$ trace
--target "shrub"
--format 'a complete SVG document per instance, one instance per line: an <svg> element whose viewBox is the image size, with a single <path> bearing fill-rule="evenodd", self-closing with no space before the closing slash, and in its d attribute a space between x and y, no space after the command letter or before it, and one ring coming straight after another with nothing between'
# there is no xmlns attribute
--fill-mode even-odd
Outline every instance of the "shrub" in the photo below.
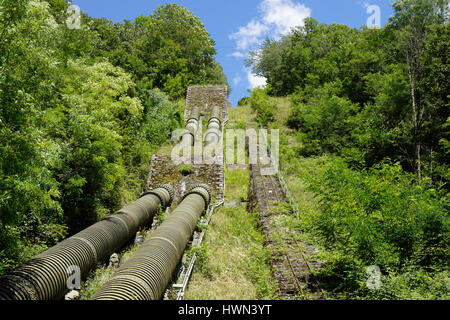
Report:
<svg viewBox="0 0 450 320"><path fill-rule="evenodd" d="M378 265L386 276L392 272L401 272L405 268L416 266L425 270L434 271L444 270L447 266L447 258L449 254L450 226L443 201L439 200L436 190L415 184L415 177L402 171L400 165L396 164L383 163L371 169L358 172L349 169L342 159L337 159L328 163L319 175L311 179L309 189L319 195L321 212L311 219L311 229L315 231L323 246L333 253L333 259L329 258L322 275L331 276L344 283L346 290L353 291L366 267L372 265Z"/></svg>
<svg viewBox="0 0 450 320"><path fill-rule="evenodd" d="M188 164L184 165L179 169L182 175L186 176L191 174L194 173L194 167L191 165L186 165Z"/></svg>
<svg viewBox="0 0 450 320"><path fill-rule="evenodd" d="M249 100L251 106L257 113L257 121L261 124L266 126L267 125L275 120L274 113L275 106L271 103L270 98L267 94L265 89L255 88L252 92Z"/></svg>
<svg viewBox="0 0 450 320"><path fill-rule="evenodd" d="M337 153L341 148L350 146L352 141L351 131L355 126L355 121L354 117L358 109L357 105L353 103L348 99L339 96L342 85L338 80L313 90L312 96L304 103L301 98L305 93L302 91L291 97L293 103L292 110L292 115L288 121L288 126L301 132L301 141L304 146L300 153L305 156L314 155L319 155L325 152Z"/></svg>

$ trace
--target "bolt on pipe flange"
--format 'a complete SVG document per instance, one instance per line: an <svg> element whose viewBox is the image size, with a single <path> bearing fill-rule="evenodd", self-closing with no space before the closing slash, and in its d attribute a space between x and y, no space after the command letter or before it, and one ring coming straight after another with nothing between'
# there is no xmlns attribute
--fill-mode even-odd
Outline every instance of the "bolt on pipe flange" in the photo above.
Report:
<svg viewBox="0 0 450 320"><path fill-rule="evenodd" d="M199 125L199 121L194 119L190 119L186 124L185 126L186 130L187 130L192 133L195 134L198 129Z"/></svg>
<svg viewBox="0 0 450 320"><path fill-rule="evenodd" d="M170 186L165 185L148 192L149 196L141 198L110 216L98 222L33 258L16 269L0 277L0 300L44 300L57 299L63 296L67 289L67 281L69 277L68 269L77 266L80 270L80 277L85 277L90 270L100 261L105 259L126 243L137 230L151 220L160 205L164 207L172 201L174 193Z"/></svg>
<svg viewBox="0 0 450 320"><path fill-rule="evenodd" d="M167 207L171 205L173 202L175 195L175 191L171 185L169 184L164 184L157 187L158 188L162 188L168 191L169 195L170 195L170 199L168 205L167 203Z"/></svg>
<svg viewBox="0 0 450 320"><path fill-rule="evenodd" d="M149 191L142 194L140 198L144 197L147 195L152 194L156 196L160 199L162 206L169 207L173 202L175 194L175 192L173 188L170 184L164 184L156 187ZM164 192L166 190L167 194L163 194Z"/></svg>
<svg viewBox="0 0 450 320"><path fill-rule="evenodd" d="M212 194L209 185L202 183L198 183L194 185L193 186L190 190L183 198L184 199L191 194L196 193L194 194L199 194L205 201L205 207L206 209L209 205L212 199Z"/></svg>

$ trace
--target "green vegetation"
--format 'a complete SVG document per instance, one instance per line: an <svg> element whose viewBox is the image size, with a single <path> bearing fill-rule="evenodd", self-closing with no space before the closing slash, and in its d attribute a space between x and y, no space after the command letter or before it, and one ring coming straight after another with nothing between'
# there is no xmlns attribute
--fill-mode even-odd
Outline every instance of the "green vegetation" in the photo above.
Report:
<svg viewBox="0 0 450 320"><path fill-rule="evenodd" d="M266 125L274 121L274 115L273 110L275 106L269 103L267 97L264 90L259 88L255 88L252 92L249 101L252 108L257 114L256 120L262 125Z"/></svg>
<svg viewBox="0 0 450 320"><path fill-rule="evenodd" d="M450 299L449 265L450 225L448 218L450 166L449 62L450 26L445 20L447 0L397 0L392 3L395 14L383 29L352 29L343 25L326 25L312 19L280 40L266 40L260 51L252 53L248 63L256 74L267 78L267 89L257 88L239 102L239 108L229 112L229 128L255 127L259 124L280 129L280 164L286 181L300 208L300 220L289 214L289 209L281 205L267 214L279 229L273 232L275 250L282 251L289 239L318 247L322 268L312 272L328 299ZM171 144L159 149L183 121L183 96L190 85L227 85L227 80L215 57L214 42L199 19L183 7L173 4L161 6L152 14L121 23L92 18L82 13L81 29L69 29L66 24L68 3L63 0L0 0L0 275L133 200L142 192L152 154L157 150L169 155ZM187 299L277 299L269 264L270 254L261 231L258 212L249 213L241 202L248 197L249 170L226 170L226 206L214 214L202 247L196 249L198 260L186 294ZM89 298L111 275L112 270L103 267L90 273L82 297ZM369 266L378 266L381 272L379 288L370 289L367 284ZM173 174L192 174L192 166L185 166ZM138 247L128 246L123 255L123 262Z"/></svg>
<svg viewBox="0 0 450 320"><path fill-rule="evenodd" d="M89 300L104 284L110 280L114 273L117 269L113 267L109 267L109 263L106 263L91 271L88 275L86 279L82 284L80 292L81 300ZM124 264L138 249L140 245L132 243L125 247L120 254L119 258L120 260L120 264L119 266ZM148 230L145 235L145 240L149 239L151 235L152 231ZM162 217L161 211L158 215L158 218Z"/></svg>
<svg viewBox="0 0 450 320"><path fill-rule="evenodd" d="M437 277L444 279L443 275L447 274L449 239L449 223L443 203L437 198L434 191L412 184L413 176L402 172L400 166L384 163L360 172L349 169L342 159L333 159L326 162L318 174L310 183L310 189L319 195L321 212L316 215L308 217L318 239L329 252L326 267L321 271L322 280L332 287L338 286L351 297L368 295L369 298L403 298L402 293L373 292L365 287L367 275L365 269L370 265L377 265L385 275L392 277L413 271L410 277L424 273L431 280ZM447 298L448 294L445 281L440 284L442 288L436 292L425 292L424 298ZM417 288L411 286L410 290L414 292Z"/></svg>
<svg viewBox="0 0 450 320"><path fill-rule="evenodd" d="M258 227L259 223L258 213L248 213L244 205L237 204L231 207L220 208L213 216L201 248L196 250L198 257L193 274L187 289L185 299L190 300L247 300L270 299L276 298L276 286L272 279L269 264L270 255L264 245L264 238ZM249 170L236 169L232 171L226 170L226 179L227 183L226 196L226 202L239 202L247 197L249 177Z"/></svg>
<svg viewBox="0 0 450 320"><path fill-rule="evenodd" d="M219 65L215 61L214 43L198 18L184 8L176 5L161 6L152 15L121 23L114 23L105 19L95 19L82 14L81 29L69 29L66 24L68 3L63 0L0 0L0 274L14 267L69 235L110 214L138 196L144 188L151 156L169 137L174 128L178 127L183 116L177 103L191 84L219 83L226 84L226 79Z"/></svg>
<svg viewBox="0 0 450 320"><path fill-rule="evenodd" d="M185 176L192 174L195 171L193 166L191 165L185 165L181 166L179 170L180 170L181 174Z"/></svg>
<svg viewBox="0 0 450 320"><path fill-rule="evenodd" d="M293 226L297 231L306 234L307 241L316 245L320 250L320 260L324 262L323 268L315 274L322 288L326 290L328 298L358 299L448 299L449 295L448 285L449 225L444 200L435 195L435 191L412 183L415 179L414 175L405 173L399 165L384 163L366 170L350 169L342 158L329 156L302 158L295 156L289 156L288 145L282 146L281 165L290 189L299 204L300 210L300 220ZM381 287L377 290L370 290L365 286L368 278L367 266L378 265L381 271ZM282 225L289 225L288 221Z"/></svg>
<svg viewBox="0 0 450 320"><path fill-rule="evenodd" d="M220 65L216 62L214 57L216 53L214 40L211 39L202 22L190 11L175 4L169 4L159 7L151 16L139 16L133 21L127 21L123 24L116 23L103 19L93 19L85 16L82 23L89 26L93 33L92 40L96 42L92 49L100 56L106 57L116 65L121 67L133 75L138 86L142 88L159 87L172 98L178 98L185 95L187 87L191 85L210 85L214 84L227 85L227 80Z"/></svg>
<svg viewBox="0 0 450 320"><path fill-rule="evenodd" d="M258 121L263 123L267 113L258 101L265 101L275 118L265 122L280 129L280 155L281 169L300 207L301 216L297 228L319 247L323 268L315 275L330 298L356 299L449 299L448 259L450 243L449 202L449 118L449 25L443 21L443 13L439 1L394 1L395 14L383 29L352 29L342 25L325 25L309 18L305 25L281 40L267 40L260 53L254 53L249 62L256 73L267 78L268 88L255 90L247 101L258 113ZM381 288L372 290L367 287L367 267L377 265L381 272ZM290 106L287 118L285 106L288 102ZM273 96L288 96L287 100Z"/></svg>
<svg viewBox="0 0 450 320"><path fill-rule="evenodd" d="M289 126L299 132L299 139L304 146L298 152L305 156L331 153L346 156L358 167L369 167L388 158L400 163L405 170L416 173L418 182L429 179L437 186L441 187L448 182L448 149L445 148L449 133L447 123L448 117L449 69L448 60L450 28L443 20L437 1L406 0L394 2L395 15L383 29L352 29L343 25L323 25L312 19L307 19L305 26L294 30L292 34L279 41L265 41L261 52L254 53L249 62L257 74L266 77L268 84L266 91L269 95L289 95L293 104L293 110ZM252 105L260 105L260 93L255 93ZM266 118L264 109L259 117Z"/></svg>
<svg viewBox="0 0 450 320"><path fill-rule="evenodd" d="M202 245L200 249L195 249L198 255L192 276L186 291L185 300L202 300L206 299L213 300L245 300L276 299L276 284L272 277L269 263L270 259L269 251L264 245L265 239L260 228L259 216L258 212L248 213L246 206L240 203L248 198L248 190L250 175L247 169L232 169L225 168L225 175L226 186L225 191L225 206L217 210L213 215ZM229 127L233 127L237 122L241 122L243 117L251 116L249 107L245 111L241 110L229 110ZM251 119L246 118L247 122Z"/></svg>

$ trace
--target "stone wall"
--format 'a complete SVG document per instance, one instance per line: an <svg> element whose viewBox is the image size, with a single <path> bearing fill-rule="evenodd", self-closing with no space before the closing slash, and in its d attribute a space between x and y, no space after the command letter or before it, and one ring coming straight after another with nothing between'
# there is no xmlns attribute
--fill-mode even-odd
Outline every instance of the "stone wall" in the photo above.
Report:
<svg viewBox="0 0 450 320"><path fill-rule="evenodd" d="M210 116L212 111L213 106L217 105L221 107L222 111L222 122L226 122L228 118L228 109L229 103L227 99L228 94L226 86L209 86L205 87L192 87L188 88L187 93L186 99L185 120L189 116L191 111L193 107L199 107L201 112L201 116L203 116L208 120Z"/></svg>
<svg viewBox="0 0 450 320"><path fill-rule="evenodd" d="M215 202L220 202L224 197L224 189L225 185L224 176L224 165L223 154L219 154L217 164L207 165L209 164L195 163L194 159L191 160L193 171L192 173L183 175L181 171L185 164L176 165L168 155L155 155L153 156L149 175L147 185L149 189L156 187L161 184L170 183L176 190L176 196L174 204L178 204L184 194L196 183L207 183L211 188ZM226 122L228 118L228 107L230 104L227 100L227 86L208 86L206 87L190 87L187 92L185 115L186 119L194 106L200 107L202 117L208 119L214 106L219 105L222 109L222 122ZM197 136L195 140L202 141L202 137Z"/></svg>

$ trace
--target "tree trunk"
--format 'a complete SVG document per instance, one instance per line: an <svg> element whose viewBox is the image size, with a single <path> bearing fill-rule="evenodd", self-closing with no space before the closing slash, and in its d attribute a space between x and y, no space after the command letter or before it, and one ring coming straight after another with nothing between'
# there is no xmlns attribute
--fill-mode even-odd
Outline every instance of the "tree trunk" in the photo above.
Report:
<svg viewBox="0 0 450 320"><path fill-rule="evenodd" d="M413 117L412 115L413 128L415 151L415 159L417 175L418 181L420 185L421 182L421 145L418 136L418 128L419 124L418 117L418 113L416 100L415 83L415 78L411 66L411 61L409 55L407 57L408 71L410 83L412 103L412 109Z"/></svg>

